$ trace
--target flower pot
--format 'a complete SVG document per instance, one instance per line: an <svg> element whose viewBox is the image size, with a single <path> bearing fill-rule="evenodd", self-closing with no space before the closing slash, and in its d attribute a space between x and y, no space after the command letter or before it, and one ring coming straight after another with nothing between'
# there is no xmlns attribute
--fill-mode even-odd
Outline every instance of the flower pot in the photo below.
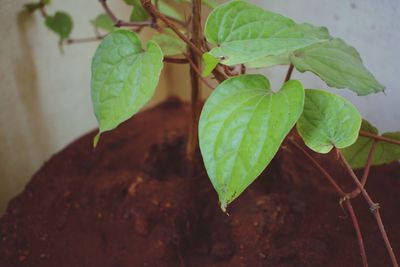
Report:
<svg viewBox="0 0 400 267"><path fill-rule="evenodd" d="M33 177L23 193L11 201L5 214L0 220L0 267L21 266L69 266L95 267L110 266L324 266L362 266L352 223L340 206L338 197L312 165L294 149L288 147L280 152L264 173L228 208L229 216L220 211L216 194L205 172L200 155L196 158L194 175L188 175L185 153L185 144L189 118L189 107L176 99L170 99L156 107L141 113L111 132L103 134L98 147L93 150L92 143L95 132L90 133L77 140L49 160ZM370 192L382 205L382 216L396 252L400 250L400 231L398 231L400 199L398 195L400 184L398 163L373 169L367 185ZM364 202L358 199L354 201L364 235L370 266L390 266L389 259L373 218ZM338 177L346 175L337 165L335 155L331 155L330 161L323 164Z"/></svg>

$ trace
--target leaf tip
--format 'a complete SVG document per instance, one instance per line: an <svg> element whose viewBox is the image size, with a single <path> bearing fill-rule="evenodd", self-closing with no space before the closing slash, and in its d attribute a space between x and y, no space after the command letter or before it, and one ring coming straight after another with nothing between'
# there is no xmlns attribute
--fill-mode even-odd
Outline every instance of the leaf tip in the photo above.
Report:
<svg viewBox="0 0 400 267"><path fill-rule="evenodd" d="M202 59L204 64L204 68L202 74L203 77L205 77L209 76L219 63L219 59L210 54L210 53L207 52L202 55Z"/></svg>
<svg viewBox="0 0 400 267"><path fill-rule="evenodd" d="M96 135L93 140L93 149L94 149L96 148L100 138L101 132L99 131Z"/></svg>
<svg viewBox="0 0 400 267"><path fill-rule="evenodd" d="M229 216L231 215L227 212L227 208L226 210L228 204L224 201L221 201L220 203L220 207L223 212L227 215Z"/></svg>

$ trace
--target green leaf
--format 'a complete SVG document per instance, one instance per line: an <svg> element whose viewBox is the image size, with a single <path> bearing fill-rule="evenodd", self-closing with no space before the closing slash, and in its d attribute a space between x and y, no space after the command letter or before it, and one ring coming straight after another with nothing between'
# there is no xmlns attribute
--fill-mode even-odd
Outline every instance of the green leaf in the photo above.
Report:
<svg viewBox="0 0 400 267"><path fill-rule="evenodd" d="M153 41L148 42L146 51L142 50L141 42L137 34L126 30L115 30L102 41L97 50L93 59L92 64L91 92L94 111L99 124L99 129L100 133L114 129L121 123L125 121L139 111L150 99L153 95L158 82L163 65L163 56L160 47Z"/></svg>
<svg viewBox="0 0 400 267"><path fill-rule="evenodd" d="M207 6L211 8L216 8L219 4L217 1L213 0L202 0L202 3Z"/></svg>
<svg viewBox="0 0 400 267"><path fill-rule="evenodd" d="M294 125L302 112L304 100L304 89L298 81L290 81L284 84L281 90L275 93L270 88L269 81L263 75L243 75L228 79L219 85L207 100L202 111L199 124L199 136L200 148L206 169L212 183L218 194L221 207L224 211L227 205L239 196L263 171L275 155L285 137Z"/></svg>
<svg viewBox="0 0 400 267"><path fill-rule="evenodd" d="M126 4L133 6L133 9L130 18L131 21L144 21L146 20L150 17L146 10L143 7L140 0L124 0ZM177 20L183 21L184 19L182 15L170 5L168 3L159 0L158 3L158 8L160 12L164 14ZM156 1L152 1L154 5L154 3Z"/></svg>
<svg viewBox="0 0 400 267"><path fill-rule="evenodd" d="M33 12L41 8L42 5L49 5L51 1L49 0L44 0L41 2L36 2L38 3L32 2L34 3L28 3L24 4L24 8L29 12Z"/></svg>
<svg viewBox="0 0 400 267"><path fill-rule="evenodd" d="M244 65L248 68L256 68L269 67L277 65L287 65L291 64L290 57L293 52L287 52L279 55L263 57L255 60L251 62L248 62ZM318 39L324 40L328 40L331 38L328 31L326 27L317 27L307 23L304 23L297 26L301 28L301 30L310 36L313 36Z"/></svg>
<svg viewBox="0 0 400 267"><path fill-rule="evenodd" d="M207 52L202 55L202 59L204 64L204 68L203 71L202 76L205 77L209 76L218 64L219 62L220 61L209 53Z"/></svg>
<svg viewBox="0 0 400 267"><path fill-rule="evenodd" d="M374 140L370 138L362 136L359 136L356 142L352 145L341 150L346 159L353 169L357 169L365 167L372 144ZM372 165L380 165L390 163L397 160L400 160L400 146L393 144L381 141L377 141L376 147L372 161ZM368 122L364 119L361 126L361 130L372 133L378 135L378 130ZM400 132L391 132L383 134L383 136L400 141Z"/></svg>
<svg viewBox="0 0 400 267"><path fill-rule="evenodd" d="M95 27L98 28L102 29L108 32L110 32L114 30L114 22L110 16L106 14L99 14L101 15L97 16L95 20L93 21L92 22Z"/></svg>
<svg viewBox="0 0 400 267"><path fill-rule="evenodd" d="M301 49L292 54L290 58L296 69L302 72L309 71L313 72L326 82L328 86L338 88L347 88L355 92L359 95L365 95L382 91L385 89L364 66L358 52L352 47L348 45L341 39L333 39L332 41L317 44Z"/></svg>
<svg viewBox="0 0 400 267"><path fill-rule="evenodd" d="M133 6L133 9L130 16L130 21L144 21L148 20L150 16L149 15L145 9L143 7L140 0L124 0L126 4Z"/></svg>
<svg viewBox="0 0 400 267"><path fill-rule="evenodd" d="M24 8L29 12L33 12L39 9L40 9L41 5L40 3L26 3L28 4L24 4Z"/></svg>
<svg viewBox="0 0 400 267"><path fill-rule="evenodd" d="M73 27L73 23L71 18L67 13L58 11L60 12L56 12L54 16L47 16L45 22L46 26L54 32L58 34L60 37L60 43L69 37Z"/></svg>
<svg viewBox="0 0 400 267"><path fill-rule="evenodd" d="M232 65L250 62L269 56L275 56L280 55L326 40L326 38L321 39L321 35L311 33L303 25L299 25L290 19L275 13L264 10L245 1L233 1L220 5L211 12L206 22L205 33L208 42L217 46L210 51L213 56L222 59L222 63L228 65Z"/></svg>
<svg viewBox="0 0 400 267"><path fill-rule="evenodd" d="M184 17L176 10L173 7L166 3L162 1L159 1L158 3L158 7L159 11L165 15L166 15L179 21L183 21L184 19Z"/></svg>
<svg viewBox="0 0 400 267"><path fill-rule="evenodd" d="M179 38L177 36L174 32L169 30L170 29L165 29L165 33L159 34L153 36L153 40L160 46L163 52L164 56L168 56L179 55L185 53L187 49L186 43L184 42Z"/></svg>
<svg viewBox="0 0 400 267"><path fill-rule="evenodd" d="M289 52L280 55L263 57L262 58L243 64L248 68L258 68L269 67L277 65L288 65L290 64L290 60L289 58L290 54Z"/></svg>
<svg viewBox="0 0 400 267"><path fill-rule="evenodd" d="M319 153L328 153L334 147L339 148L344 148L353 144L357 138L361 124L361 117L357 109L348 101L342 97L325 91L320 90L308 89L305 94L306 98L305 97L304 111L297 124L297 129L307 146L311 149Z"/></svg>

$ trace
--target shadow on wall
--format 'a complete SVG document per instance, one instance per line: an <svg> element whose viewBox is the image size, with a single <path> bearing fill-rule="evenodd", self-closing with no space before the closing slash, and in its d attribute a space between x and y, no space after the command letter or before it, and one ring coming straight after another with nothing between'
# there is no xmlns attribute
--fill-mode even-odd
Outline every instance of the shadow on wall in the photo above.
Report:
<svg viewBox="0 0 400 267"><path fill-rule="evenodd" d="M5 134L4 141L9 148L7 151L14 151L13 155L4 155L6 168L0 167L1 184L0 191L0 214L5 210L7 199L23 190L25 183L29 177L32 170L37 168L39 163L38 155L48 154L50 149L49 134L43 115L41 107L37 73L31 45L28 33L29 26L33 24L35 18L25 11L18 12L16 23L18 28L17 44L9 45L8 49L11 49L9 56L14 58L9 74L14 73L14 80L16 88L14 103L8 103L8 107L13 109L8 113L16 116L5 118L7 120L12 120L11 126L1 130ZM18 48L18 52L11 51Z"/></svg>
<svg viewBox="0 0 400 267"><path fill-rule="evenodd" d="M29 129L29 133L27 133L30 137L31 143L37 144L38 149L42 151L50 151L49 143L47 139L47 136L49 132L44 121L41 106L38 85L38 81L35 62L33 57L33 53L28 36L27 31L29 25L33 18L29 13L23 11L18 14L17 21L20 45L21 45L21 54L16 62L14 72L18 90L19 97L21 102L21 106L26 116L26 128Z"/></svg>

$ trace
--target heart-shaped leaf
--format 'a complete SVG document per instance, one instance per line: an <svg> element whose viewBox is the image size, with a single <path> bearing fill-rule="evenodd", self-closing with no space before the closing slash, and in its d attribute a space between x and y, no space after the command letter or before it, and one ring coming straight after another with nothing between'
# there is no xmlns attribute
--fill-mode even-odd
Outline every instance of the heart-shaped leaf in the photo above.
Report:
<svg viewBox="0 0 400 267"><path fill-rule="evenodd" d="M217 46L210 51L213 56L222 59L222 63L228 65L234 65L253 61L263 57L279 55L320 42L325 40L325 38L310 32L302 26L297 24L292 20L278 14L264 10L245 1L233 1L220 5L211 12L206 22L205 33L208 42Z"/></svg>
<svg viewBox="0 0 400 267"><path fill-rule="evenodd" d="M311 149L319 153L328 153L333 147L340 148L344 148L353 144L357 138L361 124L361 117L357 109L348 101L342 97L322 90L307 89L305 92L305 99L304 110L297 124L297 129L307 146Z"/></svg>
<svg viewBox="0 0 400 267"><path fill-rule="evenodd" d="M310 71L316 74L329 85L327 86L338 88L347 88L355 92L359 95L365 95L382 91L385 89L365 67L358 52L352 47L348 45L342 40L337 38L330 41L312 45L308 47L299 50L293 53L290 58L296 69L302 72Z"/></svg>
<svg viewBox="0 0 400 267"><path fill-rule="evenodd" d="M374 140L370 138L362 136L359 136L356 142L352 145L341 150L346 159L353 169L357 169L365 167L372 144ZM375 150L374 155L372 159L372 165L380 165L392 162L400 159L400 146L393 144L381 141L377 141ZM377 129L373 126L367 121L363 119L361 130L377 135L379 134ZM382 135L383 136L392 139L400 141L400 132L389 132Z"/></svg>
<svg viewBox="0 0 400 267"><path fill-rule="evenodd" d="M45 20L45 22L46 26L54 32L58 34L60 38L60 43L69 37L73 27L73 23L71 18L67 13L58 11L60 12L56 12L54 16L47 16Z"/></svg>
<svg viewBox="0 0 400 267"><path fill-rule="evenodd" d="M148 42L146 51L142 50L141 42L137 34L133 32L125 30L116 30L107 36L100 44L93 59L92 66L91 92L95 115L99 123L99 134L106 131L114 129L121 123L128 119L136 113L148 102L153 95L158 82L163 65L163 55L159 46L153 41Z"/></svg>
<svg viewBox="0 0 400 267"><path fill-rule="evenodd" d="M114 22L110 16L106 14L99 14L93 22L92 20L93 25L97 28L110 32L114 30Z"/></svg>
<svg viewBox="0 0 400 267"><path fill-rule="evenodd" d="M220 84L207 100L201 114L199 126L199 135L200 147L206 169L212 183L218 194L221 207L224 211L227 205L240 195L263 171L275 155L285 137L294 125L302 112L304 100L304 89L298 81L290 81L284 84L281 90L275 93L270 88L269 81L262 75L243 75L226 80Z"/></svg>

